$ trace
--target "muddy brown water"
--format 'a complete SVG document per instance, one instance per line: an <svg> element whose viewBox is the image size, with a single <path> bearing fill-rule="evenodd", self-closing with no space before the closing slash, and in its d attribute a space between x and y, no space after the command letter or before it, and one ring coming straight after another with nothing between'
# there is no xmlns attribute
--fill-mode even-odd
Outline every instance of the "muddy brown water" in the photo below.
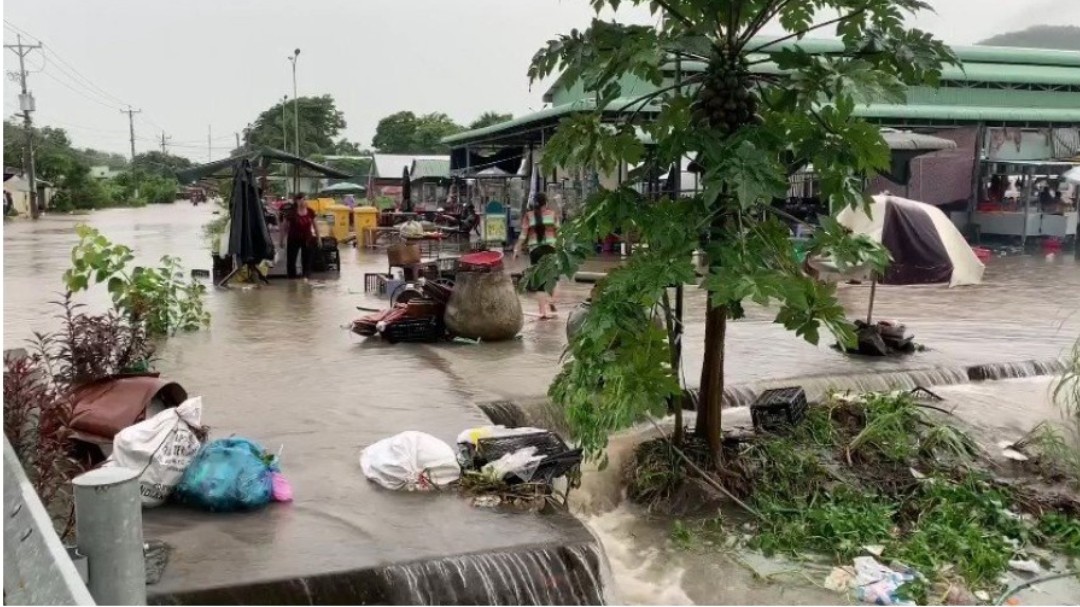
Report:
<svg viewBox="0 0 1080 607"><path fill-rule="evenodd" d="M244 515L205 515L172 509L147 512L147 535L171 542L176 549L162 582L150 590L164 601L205 591L293 578L294 599L328 602L350 592L345 572L397 566L380 574L402 602L419 602L440 587L418 585L435 561L439 571L461 574L450 558L463 554L528 552L529 556L493 560L487 575L516 578L557 561L570 577L582 575L574 560L597 560L596 553L544 552L556 544L587 545L592 537L573 520L500 514L474 509L452 495L402 495L376 490L360 474L357 455L365 445L403 430L423 430L451 442L461 429L486 422L478 401L541 399L556 370L566 340L563 321L527 322L520 339L498 344L391 345L359 339L344 328L358 313L356 306L378 307L383 302L363 293L363 273L385 269L385 255L342 247L342 275L312 285L278 280L267 288L211 290L206 301L214 319L209 330L174 337L161 346L159 369L205 399L205 419L217 436L245 435L282 454L283 467L295 487L296 503ZM984 285L960 289L879 287L875 317L903 319L929 351L903 360L855 361L823 345L810 346L773 324L768 310L755 309L729 329L727 373L730 382L748 384L800 377L874 376L879 373L954 369L973 364L1046 360L1060 356L1080 332L1080 264L1068 256L995 258L989 264ZM4 223L4 348L18 347L33 332L57 326L50 302L58 296L78 222L95 226L112 239L134 247L139 263L151 263L164 254L178 256L185 268L210 268L200 228L213 217L211 207L183 203ZM696 385L701 362L704 296L691 290L687 303L687 384ZM843 286L840 298L853 314L865 314L868 286ZM506 602L541 600L549 586L523 585L500 596ZM586 297L589 285L565 285L557 295L563 312ZM547 596L587 603L600 595L573 593ZM81 299L98 308L108 303L102 289ZM495 600L481 587L479 601Z"/></svg>

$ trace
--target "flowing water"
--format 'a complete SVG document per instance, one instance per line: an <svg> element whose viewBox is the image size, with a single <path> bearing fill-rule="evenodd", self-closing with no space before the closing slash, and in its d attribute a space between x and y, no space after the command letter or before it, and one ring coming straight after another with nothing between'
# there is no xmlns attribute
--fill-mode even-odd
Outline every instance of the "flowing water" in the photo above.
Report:
<svg viewBox="0 0 1080 607"><path fill-rule="evenodd" d="M295 503L235 518L168 509L146 513L147 535L173 544L173 557L160 584L150 589L159 600L227 598L234 602L283 591L279 581L300 580L290 587L296 601L341 599L359 592L347 571L379 571L387 600L398 602L596 602L600 555L588 552L592 536L572 518L501 514L472 508L453 495L400 495L374 489L360 474L357 458L363 446L403 430L422 430L451 442L462 428L488 422L480 402L542 400L566 342L563 322L527 322L520 339L500 344L388 345L355 337L343 328L359 314L355 306L378 307L383 302L363 293L363 273L385 270L385 255L343 248L341 276L315 285L281 281L264 288L210 290L207 303L213 318L211 329L172 338L161 346L159 369L205 400L205 420L215 435L244 434L283 454L283 465L295 488ZM744 403L761 389L798 379L812 391L832 388L963 384L971 378L1036 375L1048 371L1080 332L1080 264L1068 256L996 258L989 264L984 285L961 289L880 287L875 308L877 318L901 318L930 350L906 359L854 360L823 345L809 346L772 323L769 311L754 307L728 330L727 371L733 404ZM210 268L200 229L212 216L212 209L183 203L4 223L4 348L17 347L35 331L56 327L54 307L78 222L90 223L112 239L134 247L139 263L152 263L163 254L178 256L186 268ZM687 302L686 384L696 386L702 358L704 296L690 290ZM839 295L852 314L865 314L869 287L844 285ZM589 285L565 285L557 296L563 311L586 297ZM102 309L108 302L102 289L81 300Z"/></svg>

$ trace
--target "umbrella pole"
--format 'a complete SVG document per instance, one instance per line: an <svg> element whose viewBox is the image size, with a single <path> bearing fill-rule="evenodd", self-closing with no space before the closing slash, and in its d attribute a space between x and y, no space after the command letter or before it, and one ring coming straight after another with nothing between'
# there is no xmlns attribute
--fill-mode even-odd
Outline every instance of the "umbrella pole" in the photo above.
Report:
<svg viewBox="0 0 1080 607"><path fill-rule="evenodd" d="M870 295L868 311L867 316L867 325L870 325L872 322L872 318L874 303L876 295L876 287L877 283L876 276L872 278L871 291Z"/></svg>

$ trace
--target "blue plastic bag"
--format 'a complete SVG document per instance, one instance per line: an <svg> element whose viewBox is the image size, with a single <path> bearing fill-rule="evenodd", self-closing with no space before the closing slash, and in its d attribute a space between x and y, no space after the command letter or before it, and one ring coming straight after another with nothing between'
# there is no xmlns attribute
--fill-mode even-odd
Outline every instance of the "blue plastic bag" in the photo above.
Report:
<svg viewBox="0 0 1080 607"><path fill-rule="evenodd" d="M261 446L254 442L243 438L225 438L209 442L202 447L186 470L174 494L179 501L214 512L224 512L250 510L264 506L272 501L272 473L276 471L276 457L265 453Z"/></svg>

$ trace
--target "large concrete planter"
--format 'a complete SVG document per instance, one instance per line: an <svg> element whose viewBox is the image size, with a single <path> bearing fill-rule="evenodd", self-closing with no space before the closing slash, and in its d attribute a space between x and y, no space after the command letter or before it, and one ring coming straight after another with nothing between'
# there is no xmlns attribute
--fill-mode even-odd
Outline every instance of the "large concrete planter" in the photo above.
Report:
<svg viewBox="0 0 1080 607"><path fill-rule="evenodd" d="M512 339L521 331L524 320L521 304L510 277L504 271L494 272L458 272L453 291L444 316L446 325L451 333L458 336L486 341L502 341Z"/></svg>

